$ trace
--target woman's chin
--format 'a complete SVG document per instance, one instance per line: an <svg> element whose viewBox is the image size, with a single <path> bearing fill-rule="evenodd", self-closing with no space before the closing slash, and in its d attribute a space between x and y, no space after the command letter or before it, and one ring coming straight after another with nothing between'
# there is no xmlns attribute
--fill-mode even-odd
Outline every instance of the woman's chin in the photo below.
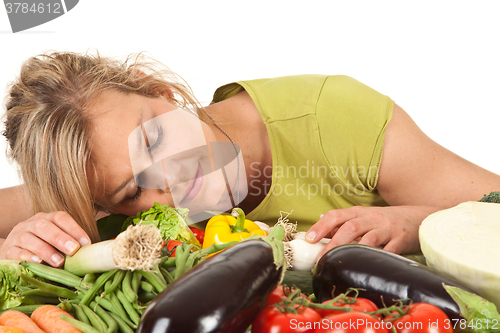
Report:
<svg viewBox="0 0 500 333"><path fill-rule="evenodd" d="M203 185L198 194L191 201L183 200L179 203L181 207L189 208L190 214L197 214L204 211L211 210L226 210L231 208L231 201L228 194L226 184L216 177L210 176L204 176Z"/></svg>

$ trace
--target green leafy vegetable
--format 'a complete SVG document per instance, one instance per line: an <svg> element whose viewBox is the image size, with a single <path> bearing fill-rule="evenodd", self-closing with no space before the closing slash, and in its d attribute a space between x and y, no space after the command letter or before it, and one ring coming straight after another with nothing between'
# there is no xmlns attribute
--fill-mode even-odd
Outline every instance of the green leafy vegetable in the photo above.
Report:
<svg viewBox="0 0 500 333"><path fill-rule="evenodd" d="M164 240L178 240L184 242L190 243L198 247L202 247L190 230L185 220L187 217L189 210L185 208L174 208L167 205L163 205L155 202L153 206L148 210L139 212L135 217L129 217L123 224L122 231L132 224L150 224L154 225L160 229L161 235Z"/></svg>
<svg viewBox="0 0 500 333"><path fill-rule="evenodd" d="M5 310L22 304L33 304L34 302L30 300L25 301L24 297L19 295L20 293L19 287L27 286L29 283L21 279L21 272L31 277L34 277L33 273L19 264L19 261L13 260L0 260L0 310Z"/></svg>
<svg viewBox="0 0 500 333"><path fill-rule="evenodd" d="M486 194L478 201L481 202L500 203L500 191L494 191L487 195Z"/></svg>
<svg viewBox="0 0 500 333"><path fill-rule="evenodd" d="M461 316L467 320L467 325L463 325L471 332L476 333L489 333L498 332L500 327L500 316L495 305L494 304L479 296L468 292L456 287L444 285L444 287L460 308Z"/></svg>

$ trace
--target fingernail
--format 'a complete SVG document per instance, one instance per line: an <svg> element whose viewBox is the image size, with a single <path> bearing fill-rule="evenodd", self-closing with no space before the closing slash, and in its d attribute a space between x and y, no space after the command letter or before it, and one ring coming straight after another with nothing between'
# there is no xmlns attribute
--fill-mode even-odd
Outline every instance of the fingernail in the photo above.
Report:
<svg viewBox="0 0 500 333"><path fill-rule="evenodd" d="M33 255L31 259L32 259L33 262L40 263L42 262L42 259L39 257L35 255Z"/></svg>
<svg viewBox="0 0 500 333"><path fill-rule="evenodd" d="M51 259L55 265L59 266L61 263L62 265L62 263L64 259L62 255L58 253L54 254L51 258Z"/></svg>
<svg viewBox="0 0 500 333"><path fill-rule="evenodd" d="M68 253L72 253L76 250L79 245L79 244L73 241L69 241L65 243L65 248Z"/></svg>
<svg viewBox="0 0 500 333"><path fill-rule="evenodd" d="M305 237L306 239L306 240L310 241L314 241L316 237L316 233L313 231L311 231L307 233Z"/></svg>
<svg viewBox="0 0 500 333"><path fill-rule="evenodd" d="M90 239L89 239L86 237L82 237L79 241L80 245L83 246L89 245L91 244Z"/></svg>

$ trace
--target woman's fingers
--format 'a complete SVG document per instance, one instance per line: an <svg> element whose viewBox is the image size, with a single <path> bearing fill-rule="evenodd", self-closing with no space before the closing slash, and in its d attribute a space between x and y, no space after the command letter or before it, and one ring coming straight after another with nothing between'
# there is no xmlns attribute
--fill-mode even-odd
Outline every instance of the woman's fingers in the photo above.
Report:
<svg viewBox="0 0 500 333"><path fill-rule="evenodd" d="M5 259L11 259L25 261L30 262L41 263L43 260L30 251L27 250L16 246L8 248L5 254Z"/></svg>
<svg viewBox="0 0 500 333"><path fill-rule="evenodd" d="M55 248L48 243L32 233L21 233L19 237L18 245L10 248L8 255L14 258L34 262L39 262L44 261L51 265L51 266L58 267L63 264L65 257Z"/></svg>
<svg viewBox="0 0 500 333"><path fill-rule="evenodd" d="M305 236L306 240L312 243L316 243L334 230L334 229L339 228L344 225L345 222L354 219L358 216L358 207L352 207L350 208L333 210L329 211L320 218L308 231ZM335 235L339 232L337 231Z"/></svg>
<svg viewBox="0 0 500 333"><path fill-rule="evenodd" d="M310 228L306 237L307 240L314 243L326 235L331 235L331 239L321 254L337 246L351 243L356 240L360 244L374 247L383 246L384 250L395 253L410 253L419 249L418 236L418 229L421 222L427 215L437 209L433 207L419 206L397 206L393 207L354 207L330 211L326 214L315 224ZM314 238L310 237L312 234Z"/></svg>
<svg viewBox="0 0 500 333"><path fill-rule="evenodd" d="M63 264L66 255L73 255L81 246L90 244L90 239L83 229L73 220L69 214L62 212L54 212L52 213L39 213L33 216L29 219L16 225L5 240L0 249L0 258L23 260L34 262L40 262L44 261L57 268Z"/></svg>
<svg viewBox="0 0 500 333"><path fill-rule="evenodd" d="M52 229L57 234L51 238L57 241L54 243L50 243L57 247L61 251L68 255L74 254L79 247L91 244L90 239L86 233L76 221L66 212L58 211L59 212L46 213L42 213L40 217L37 218L38 214L32 217L36 219L42 226L35 226L36 229L40 230L44 230L44 224L48 222L58 227L59 231ZM47 241L47 238L43 237L41 238ZM75 240L77 244L74 244Z"/></svg>
<svg viewBox="0 0 500 333"><path fill-rule="evenodd" d="M379 229L371 230L367 224L365 219L361 218L357 218L343 223L338 229L333 236L329 242L321 252L320 256L327 252L329 250L340 245L349 244L358 239L359 239L358 243L361 244L375 247L380 245L380 241L383 237L379 235L380 233Z"/></svg>

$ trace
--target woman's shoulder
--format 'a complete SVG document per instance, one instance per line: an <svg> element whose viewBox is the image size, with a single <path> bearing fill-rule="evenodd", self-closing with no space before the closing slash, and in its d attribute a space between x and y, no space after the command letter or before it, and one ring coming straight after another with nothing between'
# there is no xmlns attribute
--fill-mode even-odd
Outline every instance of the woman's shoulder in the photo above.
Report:
<svg viewBox="0 0 500 333"><path fill-rule="evenodd" d="M297 75L293 75L276 77L245 80L229 83L218 88L215 92L213 97L212 104L232 97L245 89L252 97L269 96L274 100L281 98L285 98L288 100L293 97L302 98L306 96L313 98L319 95L326 84L341 89L345 87L356 90L358 88L365 87L362 83L349 76L343 75L307 74L301 74Z"/></svg>

